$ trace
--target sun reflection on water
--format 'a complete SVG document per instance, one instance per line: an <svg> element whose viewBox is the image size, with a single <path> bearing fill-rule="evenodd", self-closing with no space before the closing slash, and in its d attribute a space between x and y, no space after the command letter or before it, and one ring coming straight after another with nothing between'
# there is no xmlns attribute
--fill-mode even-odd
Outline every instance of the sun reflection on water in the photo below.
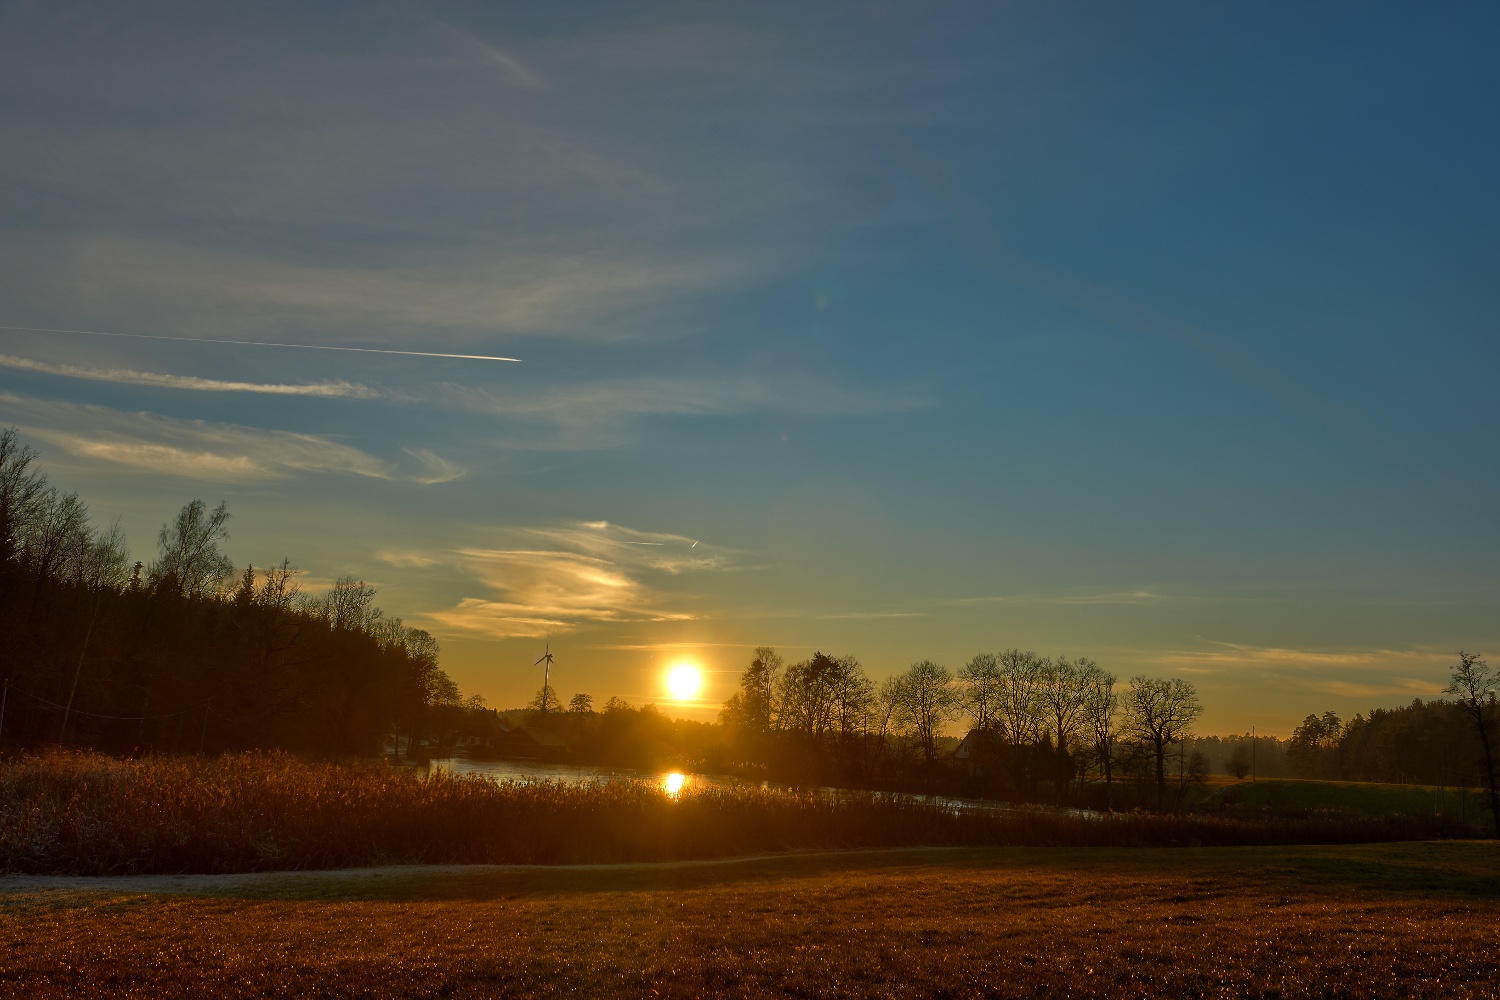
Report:
<svg viewBox="0 0 1500 1000"><path fill-rule="evenodd" d="M662 783L663 789L668 796L674 799L678 797L685 783L686 778L684 774L676 772L672 772L665 776Z"/></svg>

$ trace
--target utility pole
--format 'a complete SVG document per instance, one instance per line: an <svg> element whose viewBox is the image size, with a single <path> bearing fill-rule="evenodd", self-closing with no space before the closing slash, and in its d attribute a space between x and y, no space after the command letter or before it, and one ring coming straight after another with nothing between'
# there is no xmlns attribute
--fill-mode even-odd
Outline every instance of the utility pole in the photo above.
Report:
<svg viewBox="0 0 1500 1000"><path fill-rule="evenodd" d="M1252 724L1252 782L1256 781L1256 750L1257 744L1256 735L1256 728Z"/></svg>

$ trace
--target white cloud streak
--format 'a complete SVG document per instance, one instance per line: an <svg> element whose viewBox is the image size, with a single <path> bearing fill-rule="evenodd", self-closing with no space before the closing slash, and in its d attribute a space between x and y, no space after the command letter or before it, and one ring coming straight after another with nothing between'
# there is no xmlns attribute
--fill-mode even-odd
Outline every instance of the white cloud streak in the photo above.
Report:
<svg viewBox="0 0 1500 1000"><path fill-rule="evenodd" d="M444 381L408 399L487 416L505 417L552 430L530 446L538 448L588 448L613 446L632 439L629 423L632 418L733 416L756 414L826 416L865 416L910 412L931 405L932 395L910 387L850 386L801 372L781 372L762 375L680 374L581 382L539 389L530 386L508 393ZM512 447L526 447L524 435L508 440Z"/></svg>
<svg viewBox="0 0 1500 1000"><path fill-rule="evenodd" d="M1340 697L1438 697L1447 677L1446 664L1452 661L1452 652L1428 649L1301 649L1214 641L1211 649L1152 652L1148 657L1168 670L1199 676L1234 674L1262 676L1279 684Z"/></svg>
<svg viewBox="0 0 1500 1000"><path fill-rule="evenodd" d="M227 339L248 331L262 337L274 329L314 329L339 338L376 338L379 343L408 343L441 329L449 341L470 342L498 335L543 335L589 340L660 338L660 330L650 325L604 322L655 302L736 284L753 272L744 258L729 252L686 254L595 247L552 253L520 249L429 251L422 258L398 264L364 265L281 261L270 257L211 250L163 241L98 236L71 245L62 266L54 263L47 280L85 316L151 314L153 327L179 333L209 330ZM6 264L27 271L25 260L6 254Z"/></svg>
<svg viewBox="0 0 1500 1000"><path fill-rule="evenodd" d="M468 476L468 471L465 467L441 457L426 449L405 449L407 453L422 463L423 471L411 477L415 481L427 485L451 482Z"/></svg>
<svg viewBox="0 0 1500 1000"><path fill-rule="evenodd" d="M514 57L470 33L434 17L427 17L428 22L435 31L452 42L462 51L490 65L500 68L513 84L527 90L543 90L543 84L534 73Z"/></svg>
<svg viewBox="0 0 1500 1000"><path fill-rule="evenodd" d="M1076 605L1107 605L1140 604L1166 600L1165 595L1143 590L995 595L950 599L940 603L955 607L1012 605L1021 606Z"/></svg>
<svg viewBox="0 0 1500 1000"><path fill-rule="evenodd" d="M96 405L46 401L0 393L0 404L23 430L76 456L134 470L216 482L282 478L295 473L317 472L347 474L380 479L395 478L392 465L355 448L320 436L195 420L183 420L146 413L128 413Z"/></svg>
<svg viewBox="0 0 1500 1000"><path fill-rule="evenodd" d="M454 562L492 592L490 597L466 597L453 608L427 615L448 629L495 638L540 637L607 622L692 620L697 615L669 607L672 598L646 582L653 575L671 577L694 571L731 569L731 553L678 535L643 532L604 522L588 522L552 528L524 529L518 533L529 547L501 549L465 548L451 553Z"/></svg>
<svg viewBox="0 0 1500 1000"><path fill-rule="evenodd" d="M220 392L236 392L334 398L372 399L381 396L380 392L367 386L342 380L334 380L315 383L264 383L224 380L118 368L93 368L64 363L54 363L0 354L0 367L61 377L113 383L195 391Z"/></svg>

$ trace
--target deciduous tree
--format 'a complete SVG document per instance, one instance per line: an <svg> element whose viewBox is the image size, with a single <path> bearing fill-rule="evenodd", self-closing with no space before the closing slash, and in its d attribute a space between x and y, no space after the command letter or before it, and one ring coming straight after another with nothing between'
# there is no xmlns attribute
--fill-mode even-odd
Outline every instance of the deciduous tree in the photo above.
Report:
<svg viewBox="0 0 1500 1000"><path fill-rule="evenodd" d="M1444 691L1454 697L1473 725L1481 743L1483 755L1482 765L1488 784L1489 805L1497 836L1500 836L1500 791L1497 787L1494 748L1497 726L1497 717L1500 713L1496 697L1497 685L1500 685L1500 675L1476 654L1459 651L1459 663L1452 667L1450 682Z"/></svg>
<svg viewBox="0 0 1500 1000"><path fill-rule="evenodd" d="M915 737L922 751L924 763L930 768L936 757L936 740L944 724L954 716L958 707L959 692L953 687L953 675L944 667L930 660L924 660L913 664L902 676L899 691L904 704L906 717L910 720Z"/></svg>
<svg viewBox="0 0 1500 1000"><path fill-rule="evenodd" d="M187 598L203 598L216 595L233 572L234 564L219 548L220 543L228 539L227 523L231 515L223 501L211 513L202 499L195 499L183 507L173 521L163 524L158 537L158 556L149 569L149 577L155 586L164 586Z"/></svg>
<svg viewBox="0 0 1500 1000"><path fill-rule="evenodd" d="M1193 724L1203 710L1194 685L1180 678L1165 679L1136 676L1131 679L1126 701L1126 719L1130 732L1146 749L1154 766L1154 775L1158 791L1157 809L1164 806L1167 781L1166 759L1171 745L1181 742L1190 732Z"/></svg>

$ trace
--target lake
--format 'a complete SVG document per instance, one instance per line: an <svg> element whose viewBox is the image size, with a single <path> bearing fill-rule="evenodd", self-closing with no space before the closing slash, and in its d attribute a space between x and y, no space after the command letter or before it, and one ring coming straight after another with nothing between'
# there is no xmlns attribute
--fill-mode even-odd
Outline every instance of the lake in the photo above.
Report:
<svg viewBox="0 0 1500 1000"><path fill-rule="evenodd" d="M541 761L511 760L479 760L467 758L443 758L432 760L429 766L434 770L463 775L470 774L480 775L495 781L550 781L565 784L577 784L621 780L648 781L674 793L685 787L708 785L731 786L742 783L729 776L704 775L678 770L645 771L623 768Z"/></svg>
<svg viewBox="0 0 1500 1000"><path fill-rule="evenodd" d="M478 760L466 758L443 758L432 760L429 766L434 770L461 774L478 774L495 781L549 781L571 784L620 780L649 781L674 796L685 787L719 786L732 787L750 784L728 775L708 775L678 770L640 771L633 769L539 761L511 760ZM1080 818L1096 818L1102 815L1091 810L1071 808L1058 810L1051 807L908 793L909 798L939 804L956 811L989 811L1002 812L1025 811L1058 812ZM808 789L823 794L837 794L849 790L828 786ZM767 782L760 782L758 786L766 788L788 788Z"/></svg>

